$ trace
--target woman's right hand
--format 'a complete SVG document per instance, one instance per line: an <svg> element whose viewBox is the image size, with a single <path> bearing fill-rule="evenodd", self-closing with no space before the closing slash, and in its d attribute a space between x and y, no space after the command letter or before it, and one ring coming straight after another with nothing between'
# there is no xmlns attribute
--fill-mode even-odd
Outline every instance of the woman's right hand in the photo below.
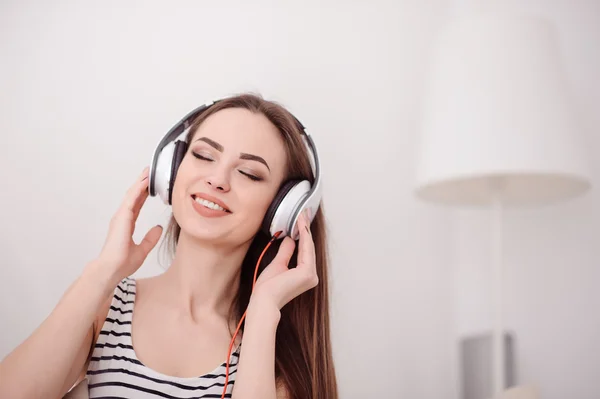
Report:
<svg viewBox="0 0 600 399"><path fill-rule="evenodd" d="M113 216L110 222L108 234L98 260L110 275L113 281L117 282L133 273L140 268L149 253L155 247L161 236L163 228L159 225L151 228L140 243L136 244L133 240L133 235L136 221L142 207L148 196L149 167L146 167L136 181L128 190L119 209Z"/></svg>

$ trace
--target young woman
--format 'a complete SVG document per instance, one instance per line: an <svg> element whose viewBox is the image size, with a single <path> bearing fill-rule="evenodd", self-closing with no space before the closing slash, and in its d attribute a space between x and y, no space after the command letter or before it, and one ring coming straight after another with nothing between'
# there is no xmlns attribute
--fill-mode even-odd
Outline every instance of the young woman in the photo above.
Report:
<svg viewBox="0 0 600 399"><path fill-rule="evenodd" d="M149 168L136 179L111 221L106 241L98 257L87 265L46 320L0 364L0 398L60 398L77 382L87 377L89 397L154 398L337 399L337 388L330 341L326 231L322 205L315 215L302 214L298 220L299 239L274 239L260 230L264 217L281 186L293 179L313 181L310 159L295 118L280 105L250 94L228 98L215 103L194 120L186 136L187 148L176 175L171 202L173 214L164 239L175 254L167 271L157 276L137 280L131 277L163 235L161 225L152 228L138 245L132 239L136 219L148 196ZM254 285L256 264L260 264L258 277Z"/></svg>

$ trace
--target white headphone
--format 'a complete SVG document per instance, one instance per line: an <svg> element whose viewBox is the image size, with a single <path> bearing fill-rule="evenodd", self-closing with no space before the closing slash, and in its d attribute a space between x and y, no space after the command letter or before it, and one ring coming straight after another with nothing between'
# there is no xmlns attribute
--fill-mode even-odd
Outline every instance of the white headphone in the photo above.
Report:
<svg viewBox="0 0 600 399"><path fill-rule="evenodd" d="M297 221L303 210L310 209L311 223L321 203L322 190L320 166L317 150L313 140L298 119L294 117L303 135L303 140L308 150L314 181L312 186L308 180L293 180L285 182L280 188L266 213L260 230L271 237L280 232L279 239L289 235L294 241L298 239ZM188 129L194 120L218 101L203 105L191 111L165 134L157 146L152 158L149 175L149 184L148 188L150 196L159 196L165 204L171 205L173 187L178 169L187 151L186 135Z"/></svg>

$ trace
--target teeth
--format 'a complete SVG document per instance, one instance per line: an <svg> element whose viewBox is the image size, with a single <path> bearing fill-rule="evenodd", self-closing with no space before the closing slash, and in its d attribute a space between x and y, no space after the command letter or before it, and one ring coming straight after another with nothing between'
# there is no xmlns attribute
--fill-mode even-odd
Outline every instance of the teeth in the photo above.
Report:
<svg viewBox="0 0 600 399"><path fill-rule="evenodd" d="M210 201L203 199L199 198L195 198L195 201L200 204L210 209L224 211L226 210L222 207Z"/></svg>

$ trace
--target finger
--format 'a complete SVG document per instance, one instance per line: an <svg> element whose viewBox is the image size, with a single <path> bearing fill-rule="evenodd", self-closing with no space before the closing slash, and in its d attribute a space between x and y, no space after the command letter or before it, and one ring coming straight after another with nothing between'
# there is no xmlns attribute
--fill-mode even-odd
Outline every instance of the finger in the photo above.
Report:
<svg viewBox="0 0 600 399"><path fill-rule="evenodd" d="M138 212L147 197L148 178L149 174L149 169L150 168L146 167L136 181L128 190L123 201L121 209L134 213Z"/></svg>
<svg viewBox="0 0 600 399"><path fill-rule="evenodd" d="M162 234L163 229L161 225L157 225L150 229L146 234L143 239L138 246L139 256L139 261L143 261L154 247L155 247L159 240Z"/></svg>
<svg viewBox="0 0 600 399"><path fill-rule="evenodd" d="M299 226L300 236L299 240L298 263L300 265L307 265L312 268L314 268L316 274L316 257L314 243L310 230L309 223L309 219L307 214L308 210L307 210L302 213L302 216L299 220Z"/></svg>
<svg viewBox="0 0 600 399"><path fill-rule="evenodd" d="M292 255L294 251L295 245L294 241L290 237L285 237L282 242L275 257L267 267L260 273L259 280L261 281L265 281L279 274L288 270L288 265Z"/></svg>
<svg viewBox="0 0 600 399"><path fill-rule="evenodd" d="M149 193L147 189L147 184L144 184L146 185L142 187L142 191L141 193L136 200L136 201L132 210L134 216L133 216L135 221L136 220L145 202L149 196Z"/></svg>
<svg viewBox="0 0 600 399"><path fill-rule="evenodd" d="M276 255L271 264L281 265L285 265L286 269L292 256L295 248L295 242L291 238L286 236L283 240L280 246Z"/></svg>
<svg viewBox="0 0 600 399"><path fill-rule="evenodd" d="M149 166L146 166L141 173L138 179L139 180L143 180L148 177L149 177Z"/></svg>

